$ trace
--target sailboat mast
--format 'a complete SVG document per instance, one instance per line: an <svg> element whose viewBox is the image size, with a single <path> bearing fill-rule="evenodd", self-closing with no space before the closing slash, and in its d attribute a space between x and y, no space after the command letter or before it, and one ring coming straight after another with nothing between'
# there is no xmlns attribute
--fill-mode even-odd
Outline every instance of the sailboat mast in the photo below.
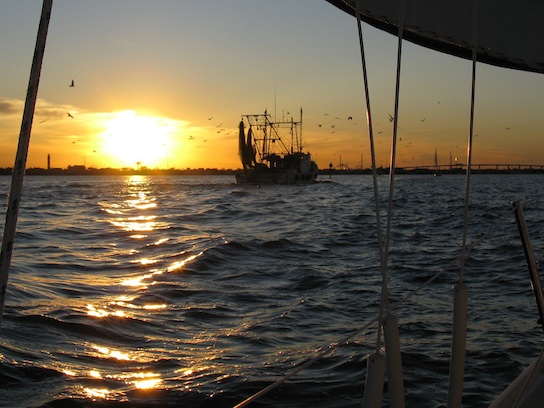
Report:
<svg viewBox="0 0 544 408"><path fill-rule="evenodd" d="M41 14L32 64L21 126L17 151L13 170L11 187L9 196L0 255L0 324L2 319L11 260L21 196L32 127L43 60L53 0L44 0Z"/></svg>

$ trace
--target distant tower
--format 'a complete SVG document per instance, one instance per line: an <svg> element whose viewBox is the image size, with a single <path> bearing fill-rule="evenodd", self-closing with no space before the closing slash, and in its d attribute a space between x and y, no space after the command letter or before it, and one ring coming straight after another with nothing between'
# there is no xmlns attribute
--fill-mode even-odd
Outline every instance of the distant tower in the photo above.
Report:
<svg viewBox="0 0 544 408"><path fill-rule="evenodd" d="M48 154L47 159L47 170L50 170L50 154Z"/></svg>

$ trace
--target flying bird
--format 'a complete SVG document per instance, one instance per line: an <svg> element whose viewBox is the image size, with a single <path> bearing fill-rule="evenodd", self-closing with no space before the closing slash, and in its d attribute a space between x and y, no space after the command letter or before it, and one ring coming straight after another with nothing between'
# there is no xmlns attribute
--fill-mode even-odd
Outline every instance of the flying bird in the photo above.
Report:
<svg viewBox="0 0 544 408"><path fill-rule="evenodd" d="M70 85L68 86L71 87L75 87L75 85L74 80L72 80Z"/></svg>
<svg viewBox="0 0 544 408"><path fill-rule="evenodd" d="M208 120L212 120L213 119L213 115L212 117L209 117Z"/></svg>
<svg viewBox="0 0 544 408"><path fill-rule="evenodd" d="M73 119L74 117L68 112L67 111L67 116Z"/></svg>
<svg viewBox="0 0 544 408"><path fill-rule="evenodd" d="M393 122L394 119L392 115L390 114L388 114L390 122Z"/></svg>
<svg viewBox="0 0 544 408"><path fill-rule="evenodd" d="M354 117L350 116L349 115L348 120L353 120L353 118Z"/></svg>

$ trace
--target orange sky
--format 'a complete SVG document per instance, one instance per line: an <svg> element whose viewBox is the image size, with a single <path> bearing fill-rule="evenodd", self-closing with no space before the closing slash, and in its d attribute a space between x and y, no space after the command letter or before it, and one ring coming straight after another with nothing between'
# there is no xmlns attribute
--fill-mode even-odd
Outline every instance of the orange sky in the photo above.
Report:
<svg viewBox="0 0 544 408"><path fill-rule="evenodd" d="M295 4L287 0L273 2L237 0L226 2L131 2L127 0L99 3L58 0L54 2L27 167L46 167L48 153L53 167L84 164L89 167L135 167L139 164L152 168L239 168L237 128L241 115L267 111L279 118L304 108L303 138L321 169L341 162L352 168L371 165L357 33L354 19L325 2L301 0ZM436 148L440 164L448 164L450 159L465 163L470 103L471 63L405 43L403 49L397 166L432 165ZM507 163L544 164L541 130L544 126L543 104L544 82L540 75L496 68L479 64L473 163ZM0 167L12 167L42 2L7 1L0 16L0 50L3 79L0 85ZM396 38L365 26L364 30L378 166L388 166L392 131L389 115L393 113L397 44Z"/></svg>

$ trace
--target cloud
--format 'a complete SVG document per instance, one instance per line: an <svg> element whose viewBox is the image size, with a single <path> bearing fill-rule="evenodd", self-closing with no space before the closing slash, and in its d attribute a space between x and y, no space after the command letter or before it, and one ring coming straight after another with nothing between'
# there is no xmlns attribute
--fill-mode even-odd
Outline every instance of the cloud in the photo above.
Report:
<svg viewBox="0 0 544 408"><path fill-rule="evenodd" d="M54 105L44 100L38 99L36 104L35 113L35 117L55 119L63 118L67 116L67 112L77 112L77 109L71 106L65 105ZM15 116L22 117L24 106L24 100L5 98L0 98L0 119L4 119Z"/></svg>
<svg viewBox="0 0 544 408"><path fill-rule="evenodd" d="M4 98L0 98L0 115L7 115L18 114L22 113L23 108L24 104L22 100Z"/></svg>
<svg viewBox="0 0 544 408"><path fill-rule="evenodd" d="M64 105L54 105L44 100L38 99L36 106L35 115L36 116L55 119L65 118L67 116L67 112L73 113L79 111L72 106Z"/></svg>

